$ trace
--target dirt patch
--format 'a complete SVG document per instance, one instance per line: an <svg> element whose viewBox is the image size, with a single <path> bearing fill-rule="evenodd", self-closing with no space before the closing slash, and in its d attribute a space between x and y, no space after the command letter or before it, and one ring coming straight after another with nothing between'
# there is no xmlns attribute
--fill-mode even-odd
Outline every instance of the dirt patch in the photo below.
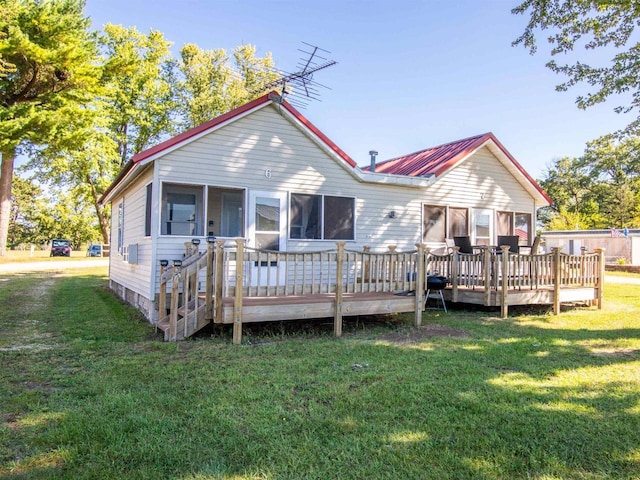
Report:
<svg viewBox="0 0 640 480"><path fill-rule="evenodd" d="M592 354L597 356L618 358L619 357L623 357L634 358L640 356L640 350L631 348L595 348L591 350Z"/></svg>
<svg viewBox="0 0 640 480"><path fill-rule="evenodd" d="M468 338L471 335L466 331L462 329L458 329L437 324L431 324L409 330L400 332L394 332L382 335L378 339L386 342L401 344L414 343L418 343L426 339L441 337Z"/></svg>

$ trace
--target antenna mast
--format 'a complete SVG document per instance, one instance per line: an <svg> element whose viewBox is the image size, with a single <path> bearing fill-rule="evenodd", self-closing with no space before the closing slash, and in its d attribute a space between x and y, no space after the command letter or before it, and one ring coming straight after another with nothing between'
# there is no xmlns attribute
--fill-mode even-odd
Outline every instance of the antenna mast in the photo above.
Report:
<svg viewBox="0 0 640 480"><path fill-rule="evenodd" d="M314 73L332 66L338 62L322 57L321 52L328 55L330 52L305 42L301 42L306 46L306 50L297 49L305 55L300 59L297 65L298 71L291 73L283 71L278 71L280 78L262 85L260 90L269 90L280 89L280 93L279 98L273 99L282 102L286 96L288 102L297 107L305 108L311 101L316 100L320 101L320 88L330 88L317 82L313 78Z"/></svg>

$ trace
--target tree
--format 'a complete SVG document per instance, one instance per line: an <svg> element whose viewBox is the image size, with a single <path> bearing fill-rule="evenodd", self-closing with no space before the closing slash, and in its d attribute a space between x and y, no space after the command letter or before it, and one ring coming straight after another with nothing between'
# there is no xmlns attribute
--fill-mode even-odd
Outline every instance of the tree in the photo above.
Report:
<svg viewBox="0 0 640 480"><path fill-rule="evenodd" d="M105 60L102 81L105 91L102 97L102 114L107 120L106 131L116 141L121 166L136 153L145 149L158 142L163 136L175 132L174 116L176 108L174 72L175 63L170 54L171 43L165 39L162 33L152 30L148 35L138 32L134 27L128 28L119 25L107 24L104 28L104 34L99 38Z"/></svg>
<svg viewBox="0 0 640 480"><path fill-rule="evenodd" d="M37 243L44 243L47 239L49 235L43 236L42 231L41 219L47 216L48 210L45 204L42 188L33 181L16 175L13 180L12 184L11 215L8 236L8 246L13 247L22 244Z"/></svg>
<svg viewBox="0 0 640 480"><path fill-rule="evenodd" d="M89 111L82 126L77 122L60 127L69 130L87 129L84 141L80 144L58 144L32 152L29 167L38 173L38 179L56 186L71 189L88 202L95 214L103 243L109 243L109 212L98 201L123 165L136 153L150 146L168 134L175 131L176 104L174 100L176 84L172 79L174 64L169 52L170 42L166 41L161 33L153 31L146 35L132 28L108 24L100 38L103 65L99 94L92 99Z"/></svg>
<svg viewBox="0 0 640 480"><path fill-rule="evenodd" d="M537 50L536 29L553 31L546 39L552 45L551 56L570 53L580 44L587 50L613 48L615 52L608 65L591 65L578 61L572 64L559 64L553 59L546 64L553 71L567 76L567 81L555 87L559 91L565 91L572 87L584 83L597 88L590 93L577 97L576 103L579 108L584 109L604 101L613 95L630 94L630 100L615 108L618 113L640 108L640 43L633 41L631 37L640 23L640 8L636 0L526 0L512 10L513 14L529 14L529 21L522 35L514 41L513 45L524 45L533 55ZM640 116L619 133L636 134L640 131Z"/></svg>
<svg viewBox="0 0 640 480"><path fill-rule="evenodd" d="M11 192L15 157L21 146L54 144L59 140L60 126L85 116L87 112L83 107L91 97L97 82L95 61L97 52L95 40L89 32L89 19L83 16L84 2L79 0L3 0L4 15L0 15L0 54L3 64L3 72L0 78L0 152L2 159L0 178L0 255L4 255L6 250L11 201ZM85 132L71 132L71 138Z"/></svg>
<svg viewBox="0 0 640 480"><path fill-rule="evenodd" d="M183 123L184 128L189 128L200 124L262 95L264 91L263 85L277 78L274 68L274 63L269 52L262 58L255 56L256 48L250 45L241 45L232 50L233 64L225 49L203 50L194 44L187 44L181 49L179 67L183 79L180 83L179 96L181 100Z"/></svg>
<svg viewBox="0 0 640 480"><path fill-rule="evenodd" d="M610 134L588 143L584 154L578 158L563 158L555 161L540 184L553 199L553 206L541 209L539 219L548 229L583 228L600 228L640 226L640 139L634 137L619 141Z"/></svg>

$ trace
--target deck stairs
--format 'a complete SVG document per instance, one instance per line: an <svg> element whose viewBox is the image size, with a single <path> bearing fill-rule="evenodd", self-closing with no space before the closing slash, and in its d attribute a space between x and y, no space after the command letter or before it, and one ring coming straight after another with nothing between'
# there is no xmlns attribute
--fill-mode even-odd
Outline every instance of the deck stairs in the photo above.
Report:
<svg viewBox="0 0 640 480"><path fill-rule="evenodd" d="M196 333L213 321L211 314L207 312L206 303L204 293L201 293L197 299L189 302L186 309L182 305L177 311L176 333L173 336L170 327L170 323L171 316L167 315L156 323L156 328L164 333L164 341L179 341L188 338Z"/></svg>

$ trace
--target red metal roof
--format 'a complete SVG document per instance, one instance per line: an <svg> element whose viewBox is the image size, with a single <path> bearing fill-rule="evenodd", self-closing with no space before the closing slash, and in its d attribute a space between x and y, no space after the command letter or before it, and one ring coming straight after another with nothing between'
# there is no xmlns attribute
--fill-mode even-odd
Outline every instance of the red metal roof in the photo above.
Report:
<svg viewBox="0 0 640 480"><path fill-rule="evenodd" d="M469 154L485 141L493 135L488 133L452 142L423 150L381 162L376 165L375 172L380 173L413 176L428 176L433 175L437 176L452 166L459 160ZM365 170L370 170L369 166Z"/></svg>
<svg viewBox="0 0 640 480"><path fill-rule="evenodd" d="M376 164L375 171L377 173L413 176L433 176L437 177L448 170L488 141L492 141L504 154L533 187L551 204L552 199L513 157L491 132L483 134L470 137L391 159ZM370 166L362 169L370 171Z"/></svg>

